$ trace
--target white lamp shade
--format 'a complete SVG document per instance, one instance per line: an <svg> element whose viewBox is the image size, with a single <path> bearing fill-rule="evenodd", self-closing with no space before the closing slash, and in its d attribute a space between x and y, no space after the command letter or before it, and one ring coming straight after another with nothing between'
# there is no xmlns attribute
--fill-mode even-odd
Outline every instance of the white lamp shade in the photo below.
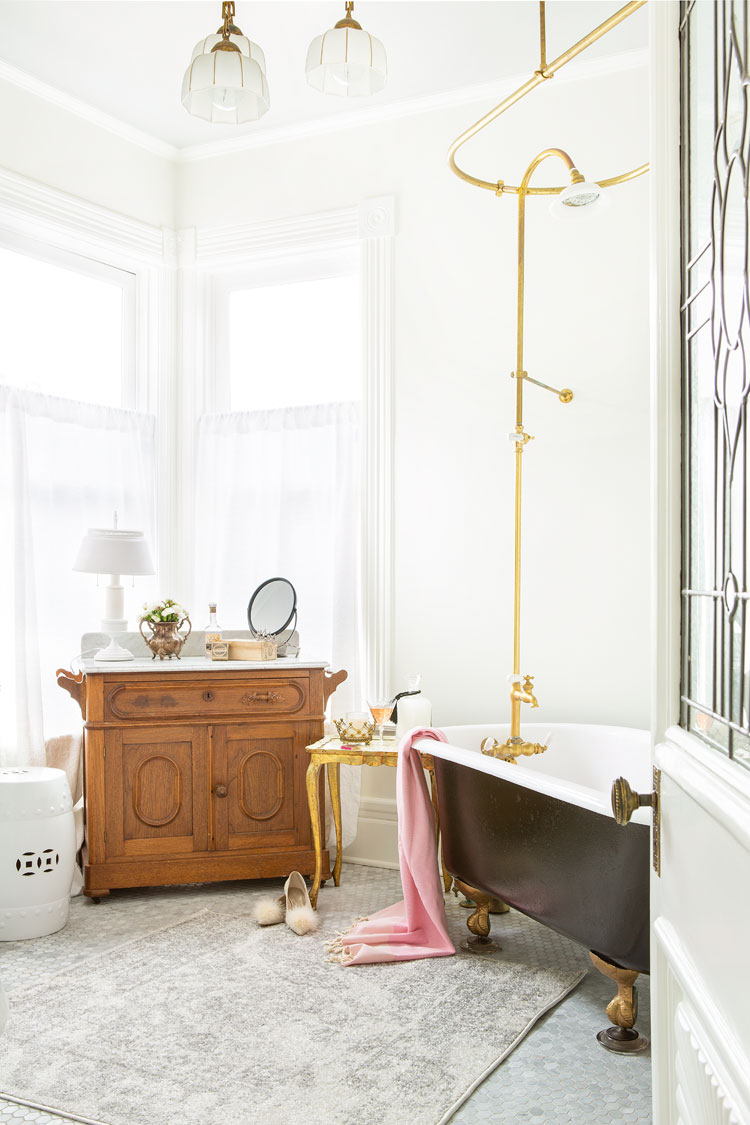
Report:
<svg viewBox="0 0 750 1125"><path fill-rule="evenodd" d="M143 532L134 530L104 529L89 529L81 544L72 570L88 573L119 575L146 575L155 573L152 557Z"/></svg>
<svg viewBox="0 0 750 1125"><path fill-rule="evenodd" d="M230 41L240 49L236 51L218 50L213 52L211 48L222 40L222 35L212 35L196 44L190 65L184 75L182 89L182 103L189 113L213 123L237 124L257 120L268 111L270 104L269 90L265 74L265 58L261 49L244 36L231 34Z"/></svg>
<svg viewBox="0 0 750 1125"><path fill-rule="evenodd" d="M345 97L373 95L384 88L387 76L387 63L385 50L381 42L364 30L348 27L332 29L313 40L308 50L306 65L306 75L308 84L320 92Z"/></svg>

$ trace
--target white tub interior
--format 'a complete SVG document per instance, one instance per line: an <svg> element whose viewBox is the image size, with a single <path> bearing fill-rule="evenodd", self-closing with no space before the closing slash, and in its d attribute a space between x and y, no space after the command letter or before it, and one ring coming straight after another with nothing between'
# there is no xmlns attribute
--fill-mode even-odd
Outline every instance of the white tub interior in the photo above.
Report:
<svg viewBox="0 0 750 1125"><path fill-rule="evenodd" d="M651 792L650 732L634 728L583 724L523 724L522 735L526 741L548 743L548 748L543 754L518 758L518 766L481 754L480 743L488 736L503 742L509 737L510 729L507 723L441 727L448 740L446 745L427 738L417 744L422 750L483 772L505 778L521 785L608 816L612 816L610 795L612 782L620 776L625 777L636 792ZM641 823L651 823L650 808L636 810L632 820Z"/></svg>

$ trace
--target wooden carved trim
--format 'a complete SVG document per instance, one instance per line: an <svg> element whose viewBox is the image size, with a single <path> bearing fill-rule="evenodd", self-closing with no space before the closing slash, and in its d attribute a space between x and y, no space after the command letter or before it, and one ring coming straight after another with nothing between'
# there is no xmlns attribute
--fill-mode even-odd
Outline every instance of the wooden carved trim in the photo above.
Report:
<svg viewBox="0 0 750 1125"><path fill-rule="evenodd" d="M345 670L341 670L335 673L324 673L323 685L324 699L324 708L333 692L348 678L348 672Z"/></svg>
<svg viewBox="0 0 750 1125"><path fill-rule="evenodd" d="M182 801L182 784L180 771L174 759L164 754L157 754L143 760L138 767L134 778L133 799L133 806L136 816L144 823L154 827L160 827L169 824L179 813ZM173 791L173 811L161 818L153 818L146 815L139 809L141 797L141 774L145 767L151 763L159 760L167 762L172 766L174 772Z"/></svg>
<svg viewBox="0 0 750 1125"><path fill-rule="evenodd" d="M86 697L86 684L83 672L74 673L65 669L57 669L55 674L58 685L69 693L78 704L83 717L85 717Z"/></svg>
<svg viewBox="0 0 750 1125"><path fill-rule="evenodd" d="M249 819L259 821L271 819L278 811L283 803L284 793L284 787L283 766L278 756L267 750L256 750L246 755L241 761L239 771L239 803L242 810ZM251 759L264 756L272 760L276 768L277 790L277 798L270 810L261 813L251 811L246 798L246 771Z"/></svg>
<svg viewBox="0 0 750 1125"><path fill-rule="evenodd" d="M143 710L147 708L154 709L158 707L165 709L177 707L180 703L173 696L166 694L159 696L153 696L146 694L140 694L131 698L130 702L134 709ZM117 697L125 691L133 691L126 685L118 685L110 690L107 696L107 704L112 713L121 718L131 718L134 713L130 711L122 711L117 705Z"/></svg>
<svg viewBox="0 0 750 1125"><path fill-rule="evenodd" d="M257 691L248 691L243 694L240 701L244 704L248 706L259 703L269 703L273 704L278 703L281 699L280 693L270 690L264 692L255 690Z"/></svg>

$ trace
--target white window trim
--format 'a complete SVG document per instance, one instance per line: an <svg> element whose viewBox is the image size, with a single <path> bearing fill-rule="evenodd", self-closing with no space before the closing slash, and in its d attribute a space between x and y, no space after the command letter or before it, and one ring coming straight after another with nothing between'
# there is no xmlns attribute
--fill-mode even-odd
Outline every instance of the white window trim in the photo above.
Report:
<svg viewBox="0 0 750 1125"><path fill-rule="evenodd" d="M217 287L226 286L232 274L262 271L266 278L277 276L293 258L296 268L306 255L317 277L322 263L359 246L362 300L363 356L363 401L365 408L363 506L363 624L365 644L364 682L374 691L389 690L391 663L393 564L393 246L395 235L395 199L385 196L362 201L359 206L281 220L232 227L189 229L178 232L177 242L182 284L179 331L182 375L179 409L179 467L184 508L178 515L183 537L178 554L181 564L177 588L192 590L192 540L197 531L189 499L194 493L197 421L201 413L213 410L222 397L215 378Z"/></svg>

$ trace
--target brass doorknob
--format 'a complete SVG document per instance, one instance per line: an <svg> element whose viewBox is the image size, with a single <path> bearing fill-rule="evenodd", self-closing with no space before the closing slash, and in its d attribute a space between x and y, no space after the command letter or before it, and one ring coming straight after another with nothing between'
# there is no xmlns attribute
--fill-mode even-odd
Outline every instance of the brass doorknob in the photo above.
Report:
<svg viewBox="0 0 750 1125"><path fill-rule="evenodd" d="M615 819L619 825L627 825L636 809L643 806L654 806L654 793L640 794L635 792L625 778L621 777L613 782L611 793L611 803Z"/></svg>
<svg viewBox="0 0 750 1125"><path fill-rule="evenodd" d="M226 785L220 784L214 788L214 792L216 796L220 798L224 798L227 796L228 790Z"/></svg>

